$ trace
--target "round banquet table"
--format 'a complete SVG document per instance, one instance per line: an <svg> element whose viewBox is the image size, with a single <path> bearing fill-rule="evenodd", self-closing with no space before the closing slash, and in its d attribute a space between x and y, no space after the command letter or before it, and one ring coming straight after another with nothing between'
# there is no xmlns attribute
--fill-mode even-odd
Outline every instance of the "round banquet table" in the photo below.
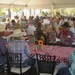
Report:
<svg viewBox="0 0 75 75"><path fill-rule="evenodd" d="M67 63L68 65L69 63L68 58L71 53L71 52L75 49L71 47L57 46L53 46L47 45L43 45L42 50L36 50L36 45L32 44L31 45L30 43L29 48L31 52L31 53L35 55L36 53L46 55L44 54L55 55L56 57L56 62L59 63L63 61Z"/></svg>

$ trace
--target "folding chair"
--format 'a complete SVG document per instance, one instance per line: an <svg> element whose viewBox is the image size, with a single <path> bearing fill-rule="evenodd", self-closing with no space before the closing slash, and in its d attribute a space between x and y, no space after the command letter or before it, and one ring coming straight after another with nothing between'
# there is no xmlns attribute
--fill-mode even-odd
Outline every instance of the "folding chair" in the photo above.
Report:
<svg viewBox="0 0 75 75"><path fill-rule="evenodd" d="M20 53L8 53L7 56L7 65L8 71L8 75L11 75L12 73L15 74L20 74L21 75L25 73L30 71L31 67L31 66L26 67L22 67L22 54ZM19 67L17 67L17 64L19 64Z"/></svg>
<svg viewBox="0 0 75 75"><path fill-rule="evenodd" d="M5 61L1 63L0 64L0 74L4 73L3 74L5 75L5 73L7 69L7 61L5 60L6 58L6 56L2 56L1 58ZM5 58L5 59L4 60L4 58Z"/></svg>
<svg viewBox="0 0 75 75"><path fill-rule="evenodd" d="M52 32L48 33L48 44L53 45L55 44L56 39L55 39L57 34L55 33L57 32Z"/></svg>
<svg viewBox="0 0 75 75"><path fill-rule="evenodd" d="M71 47L74 47L75 49L75 42L73 42Z"/></svg>
<svg viewBox="0 0 75 75"><path fill-rule="evenodd" d="M55 69L56 63L55 58L57 57L53 56L47 55L36 54L37 60L38 70L37 74L38 72L38 75L53 75Z"/></svg>
<svg viewBox="0 0 75 75"><path fill-rule="evenodd" d="M4 68L2 67L6 64L4 63L2 64L0 64L0 73L4 72Z"/></svg>

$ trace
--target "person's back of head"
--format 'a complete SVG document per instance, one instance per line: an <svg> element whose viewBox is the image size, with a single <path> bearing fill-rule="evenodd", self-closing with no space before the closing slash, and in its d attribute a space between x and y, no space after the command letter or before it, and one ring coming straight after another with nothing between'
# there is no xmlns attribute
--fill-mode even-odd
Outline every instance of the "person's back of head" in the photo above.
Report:
<svg viewBox="0 0 75 75"><path fill-rule="evenodd" d="M38 22L37 25L37 27L41 27L42 23L40 22Z"/></svg>
<svg viewBox="0 0 75 75"><path fill-rule="evenodd" d="M14 24L16 23L15 20L11 20L11 23Z"/></svg>
<svg viewBox="0 0 75 75"><path fill-rule="evenodd" d="M18 29L18 28L22 30L23 28L19 23L15 23L17 24L12 28L14 29Z"/></svg>

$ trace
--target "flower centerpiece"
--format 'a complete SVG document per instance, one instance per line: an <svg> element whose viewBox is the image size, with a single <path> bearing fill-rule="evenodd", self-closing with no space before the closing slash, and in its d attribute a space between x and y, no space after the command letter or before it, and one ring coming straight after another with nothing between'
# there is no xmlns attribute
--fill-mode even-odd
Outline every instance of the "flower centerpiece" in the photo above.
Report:
<svg viewBox="0 0 75 75"><path fill-rule="evenodd" d="M43 42L44 41L40 40L38 42L38 46L39 50L42 50Z"/></svg>
<svg viewBox="0 0 75 75"><path fill-rule="evenodd" d="M41 40L39 40L38 43L39 46L42 46L43 45L43 41Z"/></svg>
<svg viewBox="0 0 75 75"><path fill-rule="evenodd" d="M43 44L45 44L45 40L43 36L41 36L40 40L44 41L43 42Z"/></svg>
<svg viewBox="0 0 75 75"><path fill-rule="evenodd" d="M38 44L39 50L42 50L43 45L45 42L43 35L42 37L41 35L40 40L38 40Z"/></svg>
<svg viewBox="0 0 75 75"><path fill-rule="evenodd" d="M42 50L42 47L45 42L43 35L42 37L41 35L40 40L35 40L36 50Z"/></svg>
<svg viewBox="0 0 75 75"><path fill-rule="evenodd" d="M59 31L63 29L62 28L60 25L58 28Z"/></svg>

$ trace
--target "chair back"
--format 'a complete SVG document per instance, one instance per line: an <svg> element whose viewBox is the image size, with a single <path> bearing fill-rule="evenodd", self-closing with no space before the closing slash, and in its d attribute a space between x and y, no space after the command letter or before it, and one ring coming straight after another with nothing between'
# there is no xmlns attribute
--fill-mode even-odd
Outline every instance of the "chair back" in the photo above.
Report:
<svg viewBox="0 0 75 75"><path fill-rule="evenodd" d="M41 73L53 74L51 75L53 75L55 69L56 63L55 58L57 57L53 56L47 55L36 54L38 67L38 75Z"/></svg>
<svg viewBox="0 0 75 75"><path fill-rule="evenodd" d="M22 54L20 53L8 53L7 56L7 62L8 66L7 64L8 68L8 71L11 72L11 68L14 67L19 67L20 71L20 74L22 74Z"/></svg>
<svg viewBox="0 0 75 75"><path fill-rule="evenodd" d="M55 44L56 40L56 36L57 36L56 32L49 32L48 35L48 43L51 44Z"/></svg>
<svg viewBox="0 0 75 75"><path fill-rule="evenodd" d="M56 32L50 32L49 35L51 37L56 37Z"/></svg>

